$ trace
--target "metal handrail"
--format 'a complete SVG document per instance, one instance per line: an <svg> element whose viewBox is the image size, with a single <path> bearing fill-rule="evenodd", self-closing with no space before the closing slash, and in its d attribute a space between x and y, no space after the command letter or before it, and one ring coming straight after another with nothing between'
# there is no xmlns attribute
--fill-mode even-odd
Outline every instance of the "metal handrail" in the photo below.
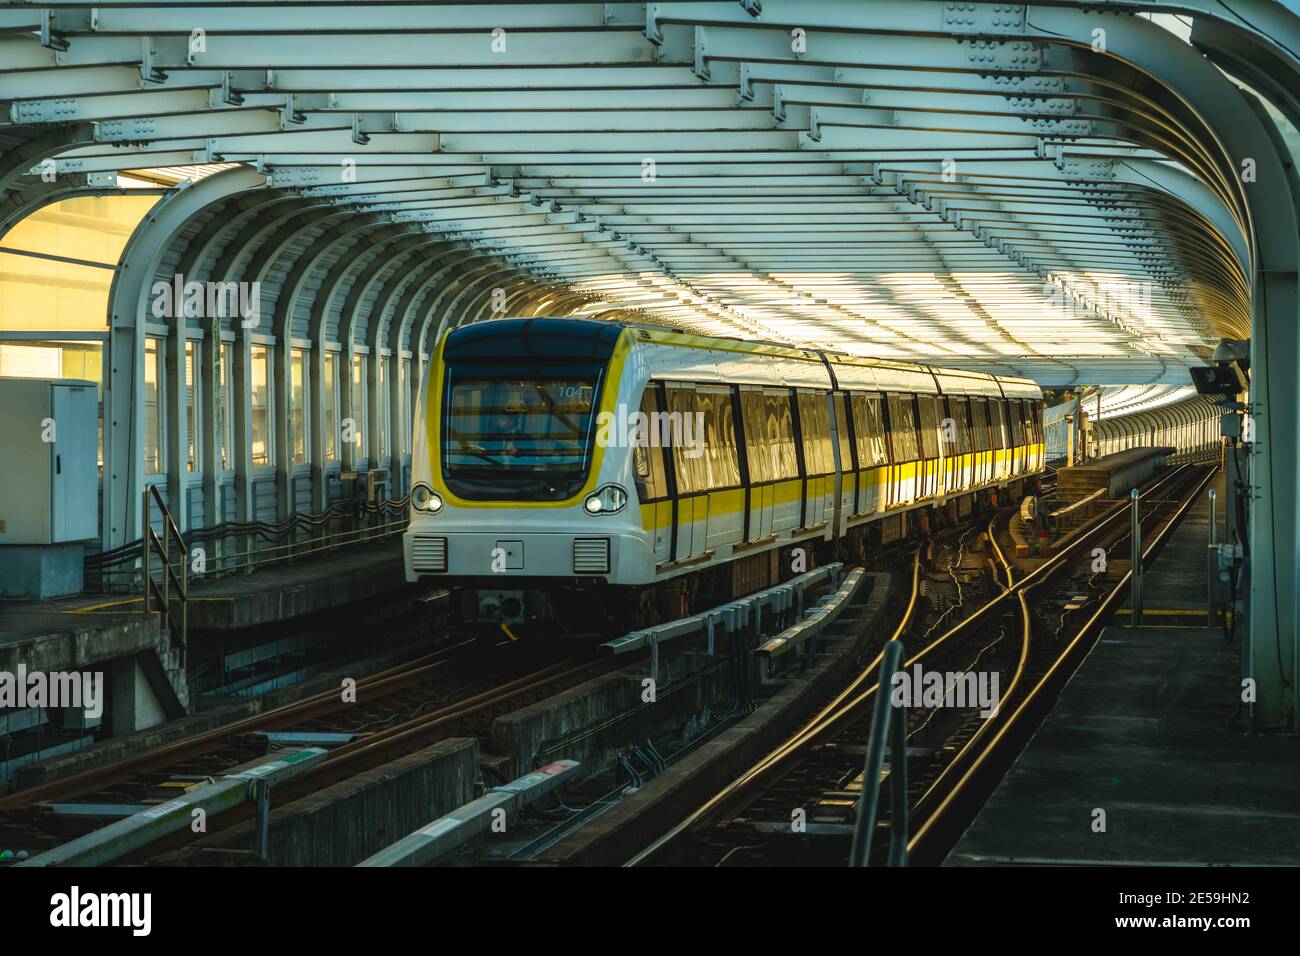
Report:
<svg viewBox="0 0 1300 956"><path fill-rule="evenodd" d="M255 567L328 551L347 544L381 539L400 532L408 526L405 511L410 498L386 500L375 505L355 503L350 508L337 503L319 514L297 513L277 524L262 522L229 522L205 528L193 528L176 538L183 548L199 543L229 539L244 539L249 542L246 550L233 551L213 556L205 555L204 567L200 573L202 577L250 571ZM148 536L143 537L133 542L87 558L87 577L94 575L104 582L111 578L135 578ZM301 532L309 532L349 518L358 522L358 526L343 531L314 534L309 542L291 540L283 543L274 542ZM272 543L254 548L253 542L264 539ZM360 523L367 517L376 520L374 524ZM122 565L129 565L124 569L112 570Z"/></svg>
<svg viewBox="0 0 1300 956"><path fill-rule="evenodd" d="M896 719L891 720L893 710L892 695L888 690L903 658L903 643L894 638L885 645L878 679L881 690L876 697L862 780L862 796L858 807L850 856L850 866L867 867L878 807L886 738L890 738L891 760L891 838L888 859L888 866L906 866L908 859L907 723L907 697L897 707L900 713Z"/></svg>
<svg viewBox="0 0 1300 956"><path fill-rule="evenodd" d="M156 486L150 485L143 491L142 526L142 585L144 612L151 613L151 591L160 601L163 620L176 640L181 656L181 667L186 666L187 659L188 563L184 548L184 540ZM152 528L151 498L158 506L163 517L163 536L161 540ZM157 550L163 568L161 589L153 579L151 563L151 552ZM179 575L171 564L171 542L174 535L181 552ZM179 618L172 606L171 586L175 582L180 607Z"/></svg>

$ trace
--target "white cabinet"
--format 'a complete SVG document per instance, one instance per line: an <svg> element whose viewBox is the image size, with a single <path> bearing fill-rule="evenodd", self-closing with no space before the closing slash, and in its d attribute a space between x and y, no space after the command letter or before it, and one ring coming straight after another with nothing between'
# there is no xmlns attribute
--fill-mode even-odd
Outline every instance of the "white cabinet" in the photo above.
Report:
<svg viewBox="0 0 1300 956"><path fill-rule="evenodd" d="M86 540L98 536L98 388L92 381L0 378L0 545L35 545Z"/></svg>

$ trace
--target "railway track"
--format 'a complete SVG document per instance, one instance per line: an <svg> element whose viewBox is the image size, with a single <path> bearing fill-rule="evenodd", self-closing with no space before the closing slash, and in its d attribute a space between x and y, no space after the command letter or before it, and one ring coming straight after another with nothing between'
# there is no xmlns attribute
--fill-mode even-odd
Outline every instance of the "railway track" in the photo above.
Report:
<svg viewBox="0 0 1300 956"><path fill-rule="evenodd" d="M908 850L915 863L937 863L1055 699L1055 694L1126 593L1130 572L1125 561L1109 560L1110 573L1101 575L1090 566L1098 547L1111 556L1124 552L1129 534L1129 505L1121 504L1091 521L1059 552L1022 571L1006 556L997 527L1008 511L995 516L984 537L996 594L987 600L958 602L974 609L935 638L934 611L919 605L924 590L920 551L914 559L911 596L892 637L914 648L902 666L942 672L979 670L999 675L997 711L985 719L976 706L913 707L908 710ZM699 865L844 864L862 790L863 759L883 652L796 734L635 857L630 864L690 863ZM1184 464L1152 483L1141 493L1146 562L1153 557L1211 478L1214 469ZM884 859L889 826L882 823L874 835L873 858Z"/></svg>
<svg viewBox="0 0 1300 956"><path fill-rule="evenodd" d="M257 761L277 749L272 734L289 732L314 735L335 734L338 744L317 768L277 790L277 801L296 798L295 787L303 794L457 734L485 737L493 718L593 676L608 664L589 657L571 657L539 667L522 646L510 645L499 650L512 652L488 660L473 652L472 642L460 642L420 658L357 680L354 698L346 701L341 690L332 690L100 767L18 792L0 800L0 845L36 854L100 826L116 806L139 807L169 799L197 783ZM212 832L233 821L218 819ZM100 814L83 812L101 806ZM69 812L73 803L82 812Z"/></svg>

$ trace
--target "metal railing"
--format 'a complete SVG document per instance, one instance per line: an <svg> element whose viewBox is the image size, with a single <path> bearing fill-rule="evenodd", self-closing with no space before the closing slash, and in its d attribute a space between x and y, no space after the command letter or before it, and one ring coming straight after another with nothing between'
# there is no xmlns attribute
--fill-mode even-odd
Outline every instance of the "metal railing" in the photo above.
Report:
<svg viewBox="0 0 1300 956"><path fill-rule="evenodd" d="M893 678L903 658L903 643L894 638L885 645L862 781L862 794L857 813L850 856L850 866L859 867L867 866L875 827L887 736L890 742L891 819L891 837L888 858L888 866L906 866L908 858L907 721L907 699L896 708L891 702ZM891 720L895 709L899 711L897 717Z"/></svg>
<svg viewBox="0 0 1300 956"><path fill-rule="evenodd" d="M151 596L159 598L163 623L168 627L174 646L180 649L181 667L185 667L187 652L188 570L189 566L183 538L155 485L150 484L142 492L142 587L144 611L149 614L152 610ZM163 535L161 540L152 528L151 500L157 504L162 516ZM155 551L161 562L162 568L162 587L154 580L152 572L152 557ZM174 539L180 551L179 574L171 563L171 546ZM180 612L173 606L171 590L174 582Z"/></svg>
<svg viewBox="0 0 1300 956"><path fill-rule="evenodd" d="M349 545L381 540L404 531L409 523L407 513L409 498L383 500L376 504L348 501L338 502L319 514L298 513L280 522L229 522L206 528L192 528L177 538L177 545L184 551L186 567L195 556L190 549L208 542L217 542L217 548L204 550L200 563L202 569L193 572L192 577L208 577L251 572L258 567L332 551ZM87 585L104 591L136 591L146 538L86 558ZM329 531L331 525L345 523L351 526ZM229 542L242 542L241 548Z"/></svg>

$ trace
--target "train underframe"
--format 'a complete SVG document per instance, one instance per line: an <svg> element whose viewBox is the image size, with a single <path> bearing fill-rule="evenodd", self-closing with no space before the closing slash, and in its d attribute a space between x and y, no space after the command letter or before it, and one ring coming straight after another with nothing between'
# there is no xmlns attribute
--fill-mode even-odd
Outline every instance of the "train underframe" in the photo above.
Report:
<svg viewBox="0 0 1300 956"><path fill-rule="evenodd" d="M919 538L962 523L974 514L986 514L1021 499L1028 487L1036 487L1035 477L1014 480L1005 486L950 496L943 504L918 507L850 528L844 537L828 541L816 536L792 541L777 548L683 574L655 584L640 586L611 585L598 578L514 578L504 588L500 579L468 579L452 588L450 622L458 638L473 637L488 641L554 638L611 638L635 630L678 619L781 583L831 561L862 563L881 548Z"/></svg>

